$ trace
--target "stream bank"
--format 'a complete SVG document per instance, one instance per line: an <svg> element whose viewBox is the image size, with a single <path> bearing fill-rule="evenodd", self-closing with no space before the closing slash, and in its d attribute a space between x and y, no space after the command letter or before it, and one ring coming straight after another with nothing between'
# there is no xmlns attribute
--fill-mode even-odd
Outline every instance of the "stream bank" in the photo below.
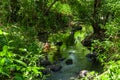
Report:
<svg viewBox="0 0 120 80"><path fill-rule="evenodd" d="M81 43L77 43L75 46L71 46L66 50L62 53L66 54L70 54L69 55L65 60L58 63L57 64L61 66L62 66L61 70L56 72L51 72L51 75L46 79L49 80L72 80L76 78L77 78L77 75L78 77L80 71L85 70L92 71L94 70L99 72L101 70L100 67L101 67L100 64L94 64L90 61L89 60L86 56L89 52L90 54L90 51L86 48L84 46L83 47ZM66 64L66 63L69 59L69 61L72 60L71 63L72 64Z"/></svg>
<svg viewBox="0 0 120 80"><path fill-rule="evenodd" d="M59 61L56 63L54 64L58 66L54 67L54 68L59 67L59 69L55 71L50 71L50 76L48 76L46 80L71 80L71 79L73 80L77 78L80 72L80 71L85 70L90 72L93 71L97 71L98 73L102 71L102 68L100 64L98 63L93 63L89 58L87 55L93 53L84 46L82 45L81 41L85 39L84 38L86 34L81 32L79 31L76 32L70 35L65 43L66 46L66 42L70 41L70 39L73 40L74 40L74 41L73 45L69 45L65 47L64 48L64 44L60 47L62 47L62 50L60 50L60 54L62 54L62 56L66 56L64 60L60 61ZM53 36L53 40L51 39L52 42L54 42L54 38L56 40L57 38L59 39L63 39L61 38L65 39L61 36L60 37L56 37L56 39L54 34ZM51 54L50 56L47 57L50 58ZM85 29L82 29L83 32L84 32L83 30ZM64 34L65 35L68 33ZM53 53L52 55L54 55ZM59 56L58 54L57 56ZM74 39L71 39L72 38Z"/></svg>

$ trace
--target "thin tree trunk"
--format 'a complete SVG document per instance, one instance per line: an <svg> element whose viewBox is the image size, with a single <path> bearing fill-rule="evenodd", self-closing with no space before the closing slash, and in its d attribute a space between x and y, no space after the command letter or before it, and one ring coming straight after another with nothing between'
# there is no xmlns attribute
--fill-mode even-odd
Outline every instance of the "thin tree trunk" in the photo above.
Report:
<svg viewBox="0 0 120 80"><path fill-rule="evenodd" d="M52 7L58 0L54 0L53 4L52 2L51 4L45 12L46 15L50 10Z"/></svg>
<svg viewBox="0 0 120 80"><path fill-rule="evenodd" d="M93 18L92 24L94 32L95 33L99 33L100 28L99 23L98 10L100 8L101 4L101 0L94 0L94 5Z"/></svg>

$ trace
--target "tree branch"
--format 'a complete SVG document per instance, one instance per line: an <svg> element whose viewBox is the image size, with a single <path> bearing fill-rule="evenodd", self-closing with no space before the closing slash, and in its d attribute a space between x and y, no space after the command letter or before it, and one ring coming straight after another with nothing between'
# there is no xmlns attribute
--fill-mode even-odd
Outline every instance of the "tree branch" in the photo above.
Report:
<svg viewBox="0 0 120 80"><path fill-rule="evenodd" d="M50 10L52 7L58 0L54 0L53 4L52 2L51 4L45 12L46 15Z"/></svg>

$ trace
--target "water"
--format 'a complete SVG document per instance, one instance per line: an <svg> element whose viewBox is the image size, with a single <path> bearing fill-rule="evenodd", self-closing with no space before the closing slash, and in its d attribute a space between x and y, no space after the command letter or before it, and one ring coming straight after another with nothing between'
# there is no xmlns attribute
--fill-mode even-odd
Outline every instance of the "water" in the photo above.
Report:
<svg viewBox="0 0 120 80"><path fill-rule="evenodd" d="M69 50L68 48L64 54L69 54L69 55L65 60L58 64L62 66L62 69L60 71L56 72L52 72L51 75L47 80L71 80L69 79L73 77L77 77L77 76L79 72L79 71L84 70L89 70L91 66L91 62L89 62L85 55L90 52L91 51L89 51L84 47L80 44L78 47L78 45L70 47L69 46ZM69 59L72 59L73 63L73 64L68 65L64 62Z"/></svg>
<svg viewBox="0 0 120 80"><path fill-rule="evenodd" d="M76 78L78 74L81 70L89 70L87 71L91 70L94 65L87 59L86 54L90 53L90 51L82 45L80 39L79 41L79 37L76 37L75 42L76 44L73 46L68 47L67 49L63 50L63 54L68 55L67 58L63 61L59 63L58 64L62 66L62 69L60 71L56 72L52 72L50 78L49 76L47 80L70 80L72 78ZM68 65L65 63L68 59L72 59L73 63L73 64ZM99 69L99 64L97 68Z"/></svg>

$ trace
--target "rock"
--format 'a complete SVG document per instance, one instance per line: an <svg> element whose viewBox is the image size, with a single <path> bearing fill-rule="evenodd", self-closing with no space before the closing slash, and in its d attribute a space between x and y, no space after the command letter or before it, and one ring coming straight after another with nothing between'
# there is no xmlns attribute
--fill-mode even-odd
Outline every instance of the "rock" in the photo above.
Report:
<svg viewBox="0 0 120 80"><path fill-rule="evenodd" d="M55 45L58 46L62 46L63 42L59 41L61 42L56 42Z"/></svg>
<svg viewBox="0 0 120 80"><path fill-rule="evenodd" d="M69 52L68 54L73 54L73 52Z"/></svg>
<svg viewBox="0 0 120 80"><path fill-rule="evenodd" d="M40 66L46 66L51 65L51 62L47 60L41 60L40 62Z"/></svg>
<svg viewBox="0 0 120 80"><path fill-rule="evenodd" d="M77 26L79 27L73 27L72 30L74 32L81 30L82 30L82 26Z"/></svg>
<svg viewBox="0 0 120 80"><path fill-rule="evenodd" d="M73 60L72 59L68 59L68 61L67 59L65 63L68 65L72 65L73 64Z"/></svg>
<svg viewBox="0 0 120 80"><path fill-rule="evenodd" d="M56 72L61 70L62 68L62 66L58 65L48 65L50 66L46 66L45 69L41 70L41 71L44 75L49 74L52 72Z"/></svg>
<svg viewBox="0 0 120 80"><path fill-rule="evenodd" d="M57 60L62 61L66 60L64 59L66 58L60 58Z"/></svg>
<svg viewBox="0 0 120 80"><path fill-rule="evenodd" d="M48 68L41 70L42 74L45 75L52 73L50 72L52 71Z"/></svg>
<svg viewBox="0 0 120 80"><path fill-rule="evenodd" d="M78 78L82 78L86 76L87 76L88 71L86 70L81 70L79 73Z"/></svg>
<svg viewBox="0 0 120 80"><path fill-rule="evenodd" d="M97 54L99 53L94 52L92 53L90 53L85 56L88 58L89 62L90 61L94 63L97 61Z"/></svg>
<svg viewBox="0 0 120 80"><path fill-rule="evenodd" d="M58 65L53 65L49 66L50 70L54 72L60 71L62 68L62 66Z"/></svg>

